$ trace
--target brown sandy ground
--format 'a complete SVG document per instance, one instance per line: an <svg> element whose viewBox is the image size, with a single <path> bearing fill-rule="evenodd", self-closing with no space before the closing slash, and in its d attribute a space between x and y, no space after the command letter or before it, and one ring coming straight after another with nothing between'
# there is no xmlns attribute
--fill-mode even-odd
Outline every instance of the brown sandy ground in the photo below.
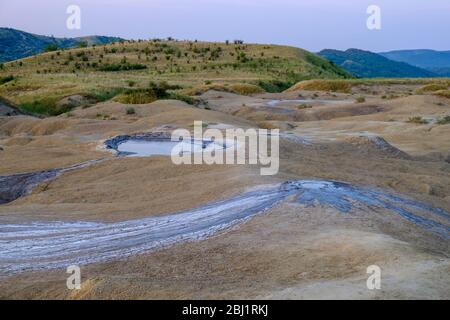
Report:
<svg viewBox="0 0 450 320"><path fill-rule="evenodd" d="M182 244L156 252L136 256L123 261L96 264L82 267L82 291L68 291L65 285L67 274L62 270L28 273L0 280L0 298L60 299L135 298L277 298L290 299L331 298L372 299L449 298L450 276L449 243L390 212L379 210L374 216L357 210L344 214L327 207L307 208L299 204L286 202L240 226L204 241ZM291 179L312 178L334 179L365 186L381 187L408 195L450 211L450 164L444 160L449 148L448 133L450 125L419 125L405 122L409 117L417 115L436 118L450 113L448 100L429 96L410 96L386 101L375 95L362 104L314 106L299 113L316 113L309 119L285 119L272 121L270 111L265 111L268 121L285 129L285 134L303 135L308 132L313 144L301 144L285 139L281 143L281 172L275 177L261 177L257 166L175 166L165 157L112 159L96 165L66 174L37 188L32 194L0 207L0 219L24 220L28 219L116 221L178 211L236 194L254 186ZM213 126L229 125L243 127L255 126L260 120L253 118L263 104L262 98L277 99L313 95L303 92L249 97L236 96L225 93L209 92L205 96L213 110L204 110L173 101L162 101L147 105L136 105L136 115L125 115L127 106L115 103L106 103L85 109L76 109L71 115L41 120L28 117L4 118L0 120L0 144L4 149L0 154L0 175L59 167L113 155L98 148L100 141L119 134L184 127L189 128L194 120L203 120ZM383 137L396 147L411 154L407 157L381 149L374 143L348 137L359 137L362 132ZM375 264L382 268L382 290L372 292L366 288L366 267ZM254 105L244 118L232 114L244 104ZM339 94L335 97L324 94L316 98L351 99L349 95ZM373 106L380 111L361 114L360 109ZM340 116L345 108L348 115Z"/></svg>

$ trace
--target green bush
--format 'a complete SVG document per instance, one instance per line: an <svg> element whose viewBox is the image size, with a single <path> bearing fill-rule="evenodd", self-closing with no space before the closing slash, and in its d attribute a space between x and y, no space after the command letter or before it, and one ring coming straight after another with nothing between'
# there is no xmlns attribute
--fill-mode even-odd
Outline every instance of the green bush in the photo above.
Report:
<svg viewBox="0 0 450 320"><path fill-rule="evenodd" d="M145 65L141 64L121 63L117 63L115 64L105 64L99 67L98 68L99 71L112 72L120 71L139 70L145 69L148 67Z"/></svg>
<svg viewBox="0 0 450 320"><path fill-rule="evenodd" d="M195 105L197 104L197 100L187 95L181 94L182 93L172 92L174 93L170 93L170 99L179 100L191 105Z"/></svg>
<svg viewBox="0 0 450 320"><path fill-rule="evenodd" d="M130 89L120 94L114 98L115 101L126 104L145 104L153 102L157 100L158 98L155 94L154 92L149 89L136 89L132 90Z"/></svg>
<svg viewBox="0 0 450 320"><path fill-rule="evenodd" d="M129 115L134 115L136 112L134 108L132 107L128 107L126 110L126 114Z"/></svg>
<svg viewBox="0 0 450 320"><path fill-rule="evenodd" d="M13 76L6 76L4 77L0 77L0 85L2 85L15 79L14 78Z"/></svg>
<svg viewBox="0 0 450 320"><path fill-rule="evenodd" d="M416 90L416 93L420 94L422 93L439 91L440 90L446 90L448 87L448 85L439 83L433 83L426 85Z"/></svg>
<svg viewBox="0 0 450 320"><path fill-rule="evenodd" d="M440 119L439 119L437 123L440 125L450 124L450 116L446 116L444 117Z"/></svg>
<svg viewBox="0 0 450 320"><path fill-rule="evenodd" d="M409 123L420 124L428 124L428 120L424 119L420 116L413 116L415 117L410 117L407 122Z"/></svg>
<svg viewBox="0 0 450 320"><path fill-rule="evenodd" d="M40 99L29 102L26 102L19 105L20 108L27 112L52 116L56 116L68 112L73 108L69 105L57 105L57 99L52 97L46 97L41 99Z"/></svg>
<svg viewBox="0 0 450 320"><path fill-rule="evenodd" d="M256 84L267 92L273 93L282 92L288 89L296 83L290 81L274 80L259 80Z"/></svg>
<svg viewBox="0 0 450 320"><path fill-rule="evenodd" d="M450 99L450 90L439 90L433 93L433 94L438 96Z"/></svg>
<svg viewBox="0 0 450 320"><path fill-rule="evenodd" d="M89 95L94 97L98 102L101 102L109 100L113 98L124 91L124 89L122 88L110 88L108 89L102 89L94 90L89 93Z"/></svg>
<svg viewBox="0 0 450 320"><path fill-rule="evenodd" d="M364 103L366 101L365 97L359 96L361 97L357 97L355 100L356 103Z"/></svg>
<svg viewBox="0 0 450 320"><path fill-rule="evenodd" d="M78 41L77 47L80 48L86 48L88 45L89 44L85 41L80 41L79 43Z"/></svg>
<svg viewBox="0 0 450 320"><path fill-rule="evenodd" d="M44 52L48 52L57 51L59 49L57 45L53 43L54 44L49 44L44 50Z"/></svg>

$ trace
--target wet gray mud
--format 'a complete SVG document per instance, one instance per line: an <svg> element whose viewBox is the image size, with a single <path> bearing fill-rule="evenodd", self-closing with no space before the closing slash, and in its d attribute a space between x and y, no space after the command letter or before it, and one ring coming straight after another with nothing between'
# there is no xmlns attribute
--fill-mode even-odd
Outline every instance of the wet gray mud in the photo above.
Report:
<svg viewBox="0 0 450 320"><path fill-rule="evenodd" d="M54 179L64 173L83 168L102 161L105 159L94 160L85 162L68 167L34 172L17 174L5 176L0 176L0 204L5 204L13 201L31 192L33 188L44 182Z"/></svg>
<svg viewBox="0 0 450 320"><path fill-rule="evenodd" d="M79 265L120 259L133 255L162 248L182 242L204 239L218 232L240 224L272 208L288 198L307 207L326 206L331 207L343 214L363 212L374 212L381 209L387 210L393 215L397 215L438 236L444 241L450 241L450 214L444 210L398 195L377 189L360 187L341 182L318 180L300 180L259 188L225 200L213 202L194 209L167 215L113 223L83 222L38 222L22 224L0 224L0 275L6 276L26 271L60 268L75 264Z"/></svg>
<svg viewBox="0 0 450 320"><path fill-rule="evenodd" d="M121 135L105 141L105 145L107 149L116 150L117 156L124 157L163 155L170 155L170 150L179 142L171 142L171 134L163 132L153 132L130 135ZM31 192L34 188L40 184L54 179L64 173L83 168L103 161L106 159L98 159L74 165L69 167L33 172L16 174L5 176L0 176L0 205L9 203ZM205 150L209 151L213 148L227 148L229 145L215 143L211 141L197 141L193 140L189 142L185 142L186 146L182 149L194 152Z"/></svg>
<svg viewBox="0 0 450 320"><path fill-rule="evenodd" d="M171 155L173 148L178 145L178 150L182 153L192 153L222 149L225 149L232 146L232 143L223 140L221 143L212 141L191 139L180 141L172 141L170 133L160 132L155 133L148 133L118 136L105 142L106 147L109 149L115 150L119 156L140 157L148 157L158 155Z"/></svg>

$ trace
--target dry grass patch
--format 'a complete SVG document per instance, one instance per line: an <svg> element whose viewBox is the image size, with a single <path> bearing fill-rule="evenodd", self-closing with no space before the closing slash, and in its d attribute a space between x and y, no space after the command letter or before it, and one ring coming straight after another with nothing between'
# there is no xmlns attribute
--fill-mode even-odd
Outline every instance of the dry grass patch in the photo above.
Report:
<svg viewBox="0 0 450 320"><path fill-rule="evenodd" d="M339 80L305 80L307 81L302 81L298 83L292 87L285 91L288 92L300 90L320 91L335 92L350 93L352 86L350 82Z"/></svg>
<svg viewBox="0 0 450 320"><path fill-rule="evenodd" d="M256 85L243 83L238 83L234 84L208 84L197 86L187 89L182 92L187 95L192 96L200 95L210 90L234 93L244 95L248 95L261 93L266 92L262 88Z"/></svg>
<svg viewBox="0 0 450 320"><path fill-rule="evenodd" d="M425 119L420 116L413 116L415 117L410 117L407 122L409 123L418 124L428 124L428 120Z"/></svg>
<svg viewBox="0 0 450 320"><path fill-rule="evenodd" d="M272 130L274 129L278 129L280 128L273 123L268 121L260 121L262 122L258 122L258 127L262 129Z"/></svg>
<svg viewBox="0 0 450 320"><path fill-rule="evenodd" d="M424 86L416 90L416 93L421 94L425 93L438 91L443 90L447 90L448 88L448 84L438 83L433 83Z"/></svg>
<svg viewBox="0 0 450 320"><path fill-rule="evenodd" d="M450 90L440 90L433 93L433 94L438 96L450 99Z"/></svg>

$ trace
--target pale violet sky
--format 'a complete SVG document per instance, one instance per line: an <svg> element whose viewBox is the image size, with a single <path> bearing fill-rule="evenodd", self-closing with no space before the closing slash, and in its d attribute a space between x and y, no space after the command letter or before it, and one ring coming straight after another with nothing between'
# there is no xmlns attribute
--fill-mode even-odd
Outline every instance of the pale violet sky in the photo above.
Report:
<svg viewBox="0 0 450 320"><path fill-rule="evenodd" d="M38 34L72 37L92 34L120 36L126 38L149 38L170 36L180 39L191 39L223 41L227 39L241 39L253 43L268 43L292 45L314 51L325 48L346 49L352 47L375 51L426 48L441 50L450 50L450 0L37 0L0 0L0 26L15 28ZM369 31L366 26L366 8L374 3L382 9L382 29L378 31ZM82 14L82 30L67 30L66 25L66 8L72 4L80 6Z"/></svg>

